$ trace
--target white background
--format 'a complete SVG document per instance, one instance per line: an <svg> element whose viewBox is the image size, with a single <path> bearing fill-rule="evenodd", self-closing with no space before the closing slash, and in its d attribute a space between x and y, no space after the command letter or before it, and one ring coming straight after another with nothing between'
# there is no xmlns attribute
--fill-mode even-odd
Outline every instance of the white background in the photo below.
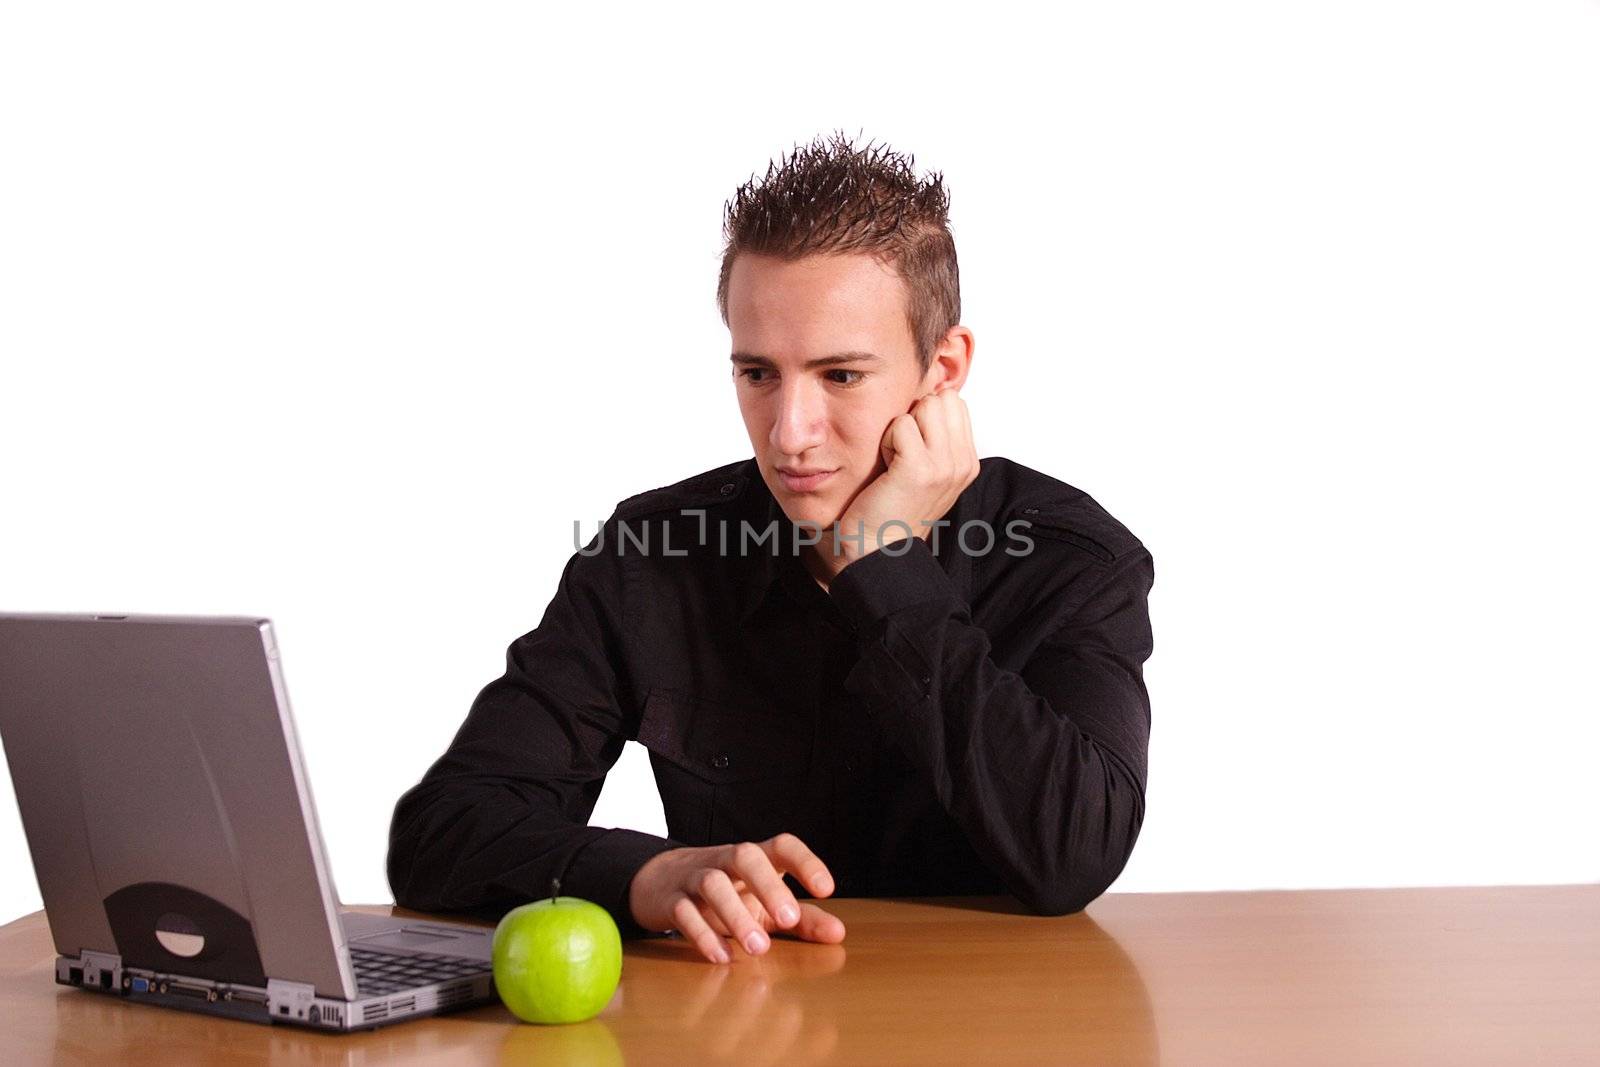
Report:
<svg viewBox="0 0 1600 1067"><path fill-rule="evenodd" d="M1149 816L1117 891L1558 882L1600 879L1597 844L1593 382L1600 330L1600 9L1594 2L1082 4L1039 19L1035 6L669 5L577 15L530 5L8 5L0 27L0 610L253 614L274 618L338 888L346 902L389 901L383 859L392 804L444 748L514 637L536 626L574 541L623 497L750 454L728 376L728 338L714 308L723 200L772 158L835 128L892 145L946 176L975 357L968 397L981 455L1005 455L1084 488L1147 543L1156 561ZM594 823L665 830L645 752L632 744L606 785ZM0 789L0 920L40 907L12 792Z"/></svg>

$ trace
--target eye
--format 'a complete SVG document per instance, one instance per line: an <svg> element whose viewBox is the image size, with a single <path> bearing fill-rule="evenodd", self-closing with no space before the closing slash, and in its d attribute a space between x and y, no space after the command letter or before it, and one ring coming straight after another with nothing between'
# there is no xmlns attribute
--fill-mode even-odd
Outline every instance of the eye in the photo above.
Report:
<svg viewBox="0 0 1600 1067"><path fill-rule="evenodd" d="M747 367L736 372L738 376L745 376L753 384L759 384L765 380L757 376L768 373L767 368L755 367Z"/></svg>
<svg viewBox="0 0 1600 1067"><path fill-rule="evenodd" d="M829 379L837 384L848 386L856 385L864 376L864 372L852 370L848 370L835 368L825 372L830 375L838 375L853 376L844 380L836 379Z"/></svg>

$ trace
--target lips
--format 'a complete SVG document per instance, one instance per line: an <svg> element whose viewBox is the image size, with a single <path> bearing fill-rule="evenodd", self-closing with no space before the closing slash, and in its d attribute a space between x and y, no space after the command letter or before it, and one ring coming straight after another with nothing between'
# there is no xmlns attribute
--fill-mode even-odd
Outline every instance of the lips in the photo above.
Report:
<svg viewBox="0 0 1600 1067"><path fill-rule="evenodd" d="M804 468L780 468L776 469L784 488L791 492L800 493L814 491L829 479L837 470L808 469Z"/></svg>

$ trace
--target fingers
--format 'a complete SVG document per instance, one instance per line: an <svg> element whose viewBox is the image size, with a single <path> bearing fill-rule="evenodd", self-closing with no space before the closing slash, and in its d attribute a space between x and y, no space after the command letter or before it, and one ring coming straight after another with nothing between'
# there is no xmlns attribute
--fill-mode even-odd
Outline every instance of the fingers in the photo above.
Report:
<svg viewBox="0 0 1600 1067"><path fill-rule="evenodd" d="M739 891L744 904L762 930L771 930L775 924L755 894L746 889L739 888L743 882L735 882L735 888ZM721 936L732 936L716 911L702 901L700 907L703 914L710 927Z"/></svg>
<svg viewBox="0 0 1600 1067"><path fill-rule="evenodd" d="M781 833L760 844L769 855L775 868L781 873L793 873L814 897L826 897L834 891L834 882L830 872L821 859L795 835L790 833Z"/></svg>
<svg viewBox="0 0 1600 1067"><path fill-rule="evenodd" d="M920 467L928 457L928 451L916 414L897 415L890 423L886 434L885 461L890 462L897 458L903 462L909 461Z"/></svg>
<svg viewBox="0 0 1600 1067"><path fill-rule="evenodd" d="M970 448L970 426L967 403L953 390L941 394L945 419L946 438L950 442L953 455L959 460L964 458L963 453Z"/></svg>
<svg viewBox="0 0 1600 1067"><path fill-rule="evenodd" d="M795 928L790 932L808 941L827 943L838 943L844 939L846 931L844 923L836 916L811 903L802 903L801 908L801 919Z"/></svg>
<svg viewBox="0 0 1600 1067"><path fill-rule="evenodd" d="M759 899L766 912L780 929L788 929L798 924L800 916L798 903L778 872L765 849L751 842L743 842L732 846L731 869L740 876Z"/></svg>
<svg viewBox="0 0 1600 1067"><path fill-rule="evenodd" d="M957 471L964 473L975 463L976 453L972 440L970 410L964 399L952 388L933 395L932 399L938 401L938 416L934 421L942 420L941 430L945 456Z"/></svg>
<svg viewBox="0 0 1600 1067"><path fill-rule="evenodd" d="M686 894L679 894L672 908L672 915L681 933L696 945L707 959L716 963L729 963L730 958L719 933L711 928L696 902Z"/></svg>
<svg viewBox="0 0 1600 1067"><path fill-rule="evenodd" d="M962 485L963 489L975 480L981 469L973 437L969 407L959 394L952 391L947 394L951 399L948 403L950 434L949 439L953 444L953 454L958 467L965 475Z"/></svg>
<svg viewBox="0 0 1600 1067"><path fill-rule="evenodd" d="M794 927L784 932L789 936L820 943L838 943L844 939L846 929L844 923L836 916L809 902L801 902L800 907L800 920ZM746 892L744 898L747 906L760 921L767 918L762 906L753 894ZM727 935L726 928L715 912L708 911L704 918L719 936Z"/></svg>
<svg viewBox="0 0 1600 1067"><path fill-rule="evenodd" d="M824 862L795 835L785 833L760 843L749 842L696 850L675 850L664 855L699 861L696 866L680 866L672 881L663 923L667 920L710 961L724 963L731 961L723 937L734 936L752 957L768 951L772 942L768 931L783 931L808 940L832 943L844 938L843 922L813 906L800 904L782 876L791 872L814 897L824 897L835 891L834 881ZM639 879L651 874L648 864L635 879L635 888L647 895L652 885ZM634 904L635 914L657 914L642 905Z"/></svg>
<svg viewBox="0 0 1600 1067"><path fill-rule="evenodd" d="M699 878L698 887L701 897L713 908L728 930L751 955L758 955L769 947L770 939L752 915L726 872L718 867L707 867Z"/></svg>
<svg viewBox="0 0 1600 1067"><path fill-rule="evenodd" d="M942 390L920 398L913 407L911 413L923 445L919 458L926 458L926 464L921 471L929 488L940 490L950 498L939 501L945 508L975 479L979 470L975 449L971 439L970 416L965 402L955 390Z"/></svg>
<svg viewBox="0 0 1600 1067"><path fill-rule="evenodd" d="M916 427L915 417L908 413L895 416L887 425L880 443L880 452L886 466L892 465L897 455L914 442L920 444L920 432Z"/></svg>
<svg viewBox="0 0 1600 1067"><path fill-rule="evenodd" d="M845 924L813 905L799 903L783 878L791 872L813 896L824 897L834 892L834 877L817 855L792 833L781 833L765 841L669 850L645 863L629 886L630 908L639 922L651 929L675 928L712 963L728 963L732 958L723 937L734 937L753 958L771 948L771 930L812 941L843 942ZM786 916L788 907L795 907L794 919Z"/></svg>
<svg viewBox="0 0 1600 1067"><path fill-rule="evenodd" d="M973 413L964 400L958 407L962 413L962 441L966 442L967 458L973 468L973 478L978 477L981 467L978 461L978 442L973 441Z"/></svg>
<svg viewBox="0 0 1600 1067"><path fill-rule="evenodd" d="M919 399L913 406L910 413L914 418L928 452L935 464L943 465L948 459L949 448L948 405L947 401L948 393L933 393Z"/></svg>

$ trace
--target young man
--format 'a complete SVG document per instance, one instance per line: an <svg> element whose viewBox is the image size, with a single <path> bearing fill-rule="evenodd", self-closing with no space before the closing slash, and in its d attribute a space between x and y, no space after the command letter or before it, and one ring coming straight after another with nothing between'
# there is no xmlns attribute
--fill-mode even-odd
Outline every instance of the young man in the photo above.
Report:
<svg viewBox="0 0 1600 1067"><path fill-rule="evenodd" d="M622 501L591 542L572 557L539 627L510 644L506 673L481 691L448 750L396 804L387 872L398 904L426 911L463 910L494 916L551 889L600 902L628 937L677 930L713 961L728 962L727 936L759 955L775 932L829 943L844 939L843 922L803 897L1009 893L1040 914L1077 912L1105 890L1123 869L1142 825L1150 708L1141 668L1153 649L1147 606L1153 560L1141 542L1082 491L1002 457L978 461L961 390L970 368L975 338L960 322L957 265L940 175L919 182L906 158L834 140L809 146L729 201L718 302L732 339L732 375L755 456ZM630 738L649 748L670 837L586 826L606 774Z"/></svg>

